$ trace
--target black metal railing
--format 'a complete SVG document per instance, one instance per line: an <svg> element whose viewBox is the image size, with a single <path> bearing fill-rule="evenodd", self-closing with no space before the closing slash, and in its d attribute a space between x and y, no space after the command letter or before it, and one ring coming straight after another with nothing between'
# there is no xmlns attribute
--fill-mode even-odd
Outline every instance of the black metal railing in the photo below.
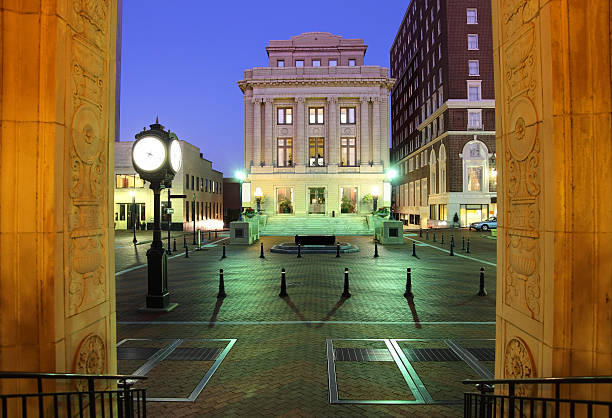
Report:
<svg viewBox="0 0 612 418"><path fill-rule="evenodd" d="M147 379L143 376L115 375L101 375L50 373L0 372L0 382L5 383L7 379L15 380L20 379L24 383L36 381L36 393L0 393L0 418L17 417L100 417L112 417L127 418L146 417L146 388L138 389L133 387L138 380ZM57 381L68 381L67 388L72 383L76 383L78 391L48 391L50 386L56 389L63 383Z"/></svg>
<svg viewBox="0 0 612 418"><path fill-rule="evenodd" d="M599 385L612 383L612 376L602 376L598 377L540 378L515 379L465 380L464 384L475 385L477 392L464 393L464 417L484 418L503 417L513 418L518 417L567 417L584 416L590 418L594 416L612 418L612 399L603 401L587 399L575 399L571 397L562 397L561 385ZM537 396L533 394L542 392L538 389L549 389L542 391L546 393L551 393L551 396Z"/></svg>

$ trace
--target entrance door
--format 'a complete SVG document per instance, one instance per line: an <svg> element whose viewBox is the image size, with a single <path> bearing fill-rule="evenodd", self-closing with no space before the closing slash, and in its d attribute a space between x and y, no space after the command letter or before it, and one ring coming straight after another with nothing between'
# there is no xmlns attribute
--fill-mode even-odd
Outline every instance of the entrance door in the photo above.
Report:
<svg viewBox="0 0 612 418"><path fill-rule="evenodd" d="M309 214L325 214L325 187L319 187L317 188L309 188Z"/></svg>

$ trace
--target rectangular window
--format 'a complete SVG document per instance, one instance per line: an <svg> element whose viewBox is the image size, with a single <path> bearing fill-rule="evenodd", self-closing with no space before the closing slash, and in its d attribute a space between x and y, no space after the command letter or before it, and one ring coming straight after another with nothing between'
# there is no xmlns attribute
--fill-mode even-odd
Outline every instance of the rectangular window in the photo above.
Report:
<svg viewBox="0 0 612 418"><path fill-rule="evenodd" d="M309 138L309 166L324 166L324 138Z"/></svg>
<svg viewBox="0 0 612 418"><path fill-rule="evenodd" d="M309 110L309 124L323 124L324 122L324 108L322 107L310 107Z"/></svg>
<svg viewBox="0 0 612 418"><path fill-rule="evenodd" d="M205 191L208 192L209 181L207 178L205 181Z"/></svg>
<svg viewBox="0 0 612 418"><path fill-rule="evenodd" d="M321 65L321 60L317 60L319 59L315 60L312 60L312 66L315 67L320 67Z"/></svg>
<svg viewBox="0 0 612 418"><path fill-rule="evenodd" d="M119 220L124 221L126 217L126 204L120 204L120 216Z"/></svg>
<svg viewBox="0 0 612 418"><path fill-rule="evenodd" d="M441 220L447 220L447 205L445 204L440 204L439 207L438 219Z"/></svg>
<svg viewBox="0 0 612 418"><path fill-rule="evenodd" d="M185 179L185 189L189 189L189 181L190 177L187 173Z"/></svg>
<svg viewBox="0 0 612 418"><path fill-rule="evenodd" d="M333 67L337 66L337 62L339 62L335 59L331 59L330 58L328 66L329 65L330 67L334 66Z"/></svg>
<svg viewBox="0 0 612 418"><path fill-rule="evenodd" d="M468 124L467 128L470 129L482 129L481 112L480 108L479 110L468 110Z"/></svg>
<svg viewBox="0 0 612 418"><path fill-rule="evenodd" d="M341 166L356 166L356 145L355 138L341 138Z"/></svg>
<svg viewBox="0 0 612 418"><path fill-rule="evenodd" d="M277 162L279 167L292 166L292 138L279 138L277 141L277 150L278 158Z"/></svg>
<svg viewBox="0 0 612 418"><path fill-rule="evenodd" d="M342 107L340 110L340 123L343 124L355 124L355 114L356 108L354 107Z"/></svg>
<svg viewBox="0 0 612 418"><path fill-rule="evenodd" d="M477 9L473 8L468 8L467 11L467 24L476 24L478 23L477 18Z"/></svg>
<svg viewBox="0 0 612 418"><path fill-rule="evenodd" d="M482 191L483 177L483 165L479 166L467 167L467 172L468 180L467 187L468 191Z"/></svg>
<svg viewBox="0 0 612 418"><path fill-rule="evenodd" d="M436 205L430 205L430 211L429 218L432 220L436 220L437 211L436 210Z"/></svg>
<svg viewBox="0 0 612 418"><path fill-rule="evenodd" d="M277 67L282 67L286 66L283 64L285 64L284 60L277 60Z"/></svg>
<svg viewBox="0 0 612 418"><path fill-rule="evenodd" d="M292 124L292 108L277 108L277 124L281 125L284 124Z"/></svg>
<svg viewBox="0 0 612 418"><path fill-rule="evenodd" d="M116 177L116 188L144 188L144 180L140 178L138 174L117 174Z"/></svg>
<svg viewBox="0 0 612 418"><path fill-rule="evenodd" d="M356 60L354 59L349 59L348 61L348 65L351 66L356 66Z"/></svg>
<svg viewBox="0 0 612 418"><path fill-rule="evenodd" d="M281 188L277 188L276 192L277 204L277 209L278 213L284 213L288 214L293 213L293 188L287 187L283 187Z"/></svg>
<svg viewBox="0 0 612 418"><path fill-rule="evenodd" d="M478 35L476 34L468 34L468 50L478 50Z"/></svg>
<svg viewBox="0 0 612 418"><path fill-rule="evenodd" d="M479 74L479 60L469 60L469 75L472 76L478 76Z"/></svg>
<svg viewBox="0 0 612 418"><path fill-rule="evenodd" d="M196 202L196 215L193 217L197 219L195 220L200 220L200 202Z"/></svg>
<svg viewBox="0 0 612 418"><path fill-rule="evenodd" d="M477 101L481 100L481 86L480 82L468 82L468 100L473 101Z"/></svg>
<svg viewBox="0 0 612 418"><path fill-rule="evenodd" d="M295 66L298 67L304 67L304 60L296 60L295 62Z"/></svg>
<svg viewBox="0 0 612 418"><path fill-rule="evenodd" d="M189 222L189 202L187 201L185 201L185 216L186 222Z"/></svg>
<svg viewBox="0 0 612 418"><path fill-rule="evenodd" d="M195 187L194 184L194 177L192 174L191 179L191 188L193 191Z"/></svg>

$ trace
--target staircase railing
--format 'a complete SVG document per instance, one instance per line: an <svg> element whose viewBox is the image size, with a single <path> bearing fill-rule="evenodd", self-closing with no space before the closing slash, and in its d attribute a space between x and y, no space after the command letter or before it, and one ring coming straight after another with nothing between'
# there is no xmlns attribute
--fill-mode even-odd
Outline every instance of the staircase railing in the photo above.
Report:
<svg viewBox="0 0 612 418"><path fill-rule="evenodd" d="M463 381L464 384L475 385L477 392L464 393L464 417L484 418L501 417L571 417L580 416L593 417L595 412L597 417L604 416L612 418L612 400L602 401L569 397L562 397L561 385L584 385L588 384L599 385L612 383L612 376L602 376L598 377L578 377L558 378L552 377L544 378L510 379L468 380ZM552 396L534 396L540 391L541 385L552 385ZM494 390L500 386L503 390Z"/></svg>
<svg viewBox="0 0 612 418"><path fill-rule="evenodd" d="M117 375L102 375L50 373L0 372L0 382L4 383L8 379L36 380L36 393L0 393L0 414L1 418L14 417L42 416L55 417L115 417L124 418L146 417L146 388L137 389L132 386L139 380L147 379L143 376ZM66 380L76 382L78 391L46 391L43 384L44 380Z"/></svg>

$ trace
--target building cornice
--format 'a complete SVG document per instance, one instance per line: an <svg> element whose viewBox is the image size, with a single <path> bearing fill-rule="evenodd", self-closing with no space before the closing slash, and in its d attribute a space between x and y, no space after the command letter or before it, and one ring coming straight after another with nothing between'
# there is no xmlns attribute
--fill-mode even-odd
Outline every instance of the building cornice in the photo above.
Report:
<svg viewBox="0 0 612 418"><path fill-rule="evenodd" d="M434 112L424 120L421 124L417 126L417 130L422 131L427 125L431 123L447 109L472 109L495 108L495 100L488 100L472 101L460 99L450 99L445 102Z"/></svg>
<svg viewBox="0 0 612 418"><path fill-rule="evenodd" d="M396 80L392 78L333 78L317 79L313 78L305 79L258 79L242 80L237 83L243 93L254 88L279 87L304 87L351 86L359 85L360 86L377 86L391 90Z"/></svg>

